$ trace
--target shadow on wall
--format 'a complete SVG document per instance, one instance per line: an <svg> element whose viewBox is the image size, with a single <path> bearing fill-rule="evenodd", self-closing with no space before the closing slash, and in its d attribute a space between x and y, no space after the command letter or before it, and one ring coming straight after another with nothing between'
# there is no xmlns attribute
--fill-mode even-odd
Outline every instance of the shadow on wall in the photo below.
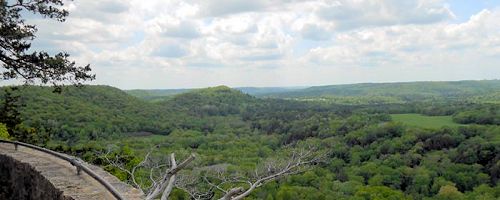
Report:
<svg viewBox="0 0 500 200"><path fill-rule="evenodd" d="M0 155L0 200L5 200L73 200L71 198L64 196L62 192L57 189L31 166L27 164L19 162L11 157L4 155Z"/></svg>

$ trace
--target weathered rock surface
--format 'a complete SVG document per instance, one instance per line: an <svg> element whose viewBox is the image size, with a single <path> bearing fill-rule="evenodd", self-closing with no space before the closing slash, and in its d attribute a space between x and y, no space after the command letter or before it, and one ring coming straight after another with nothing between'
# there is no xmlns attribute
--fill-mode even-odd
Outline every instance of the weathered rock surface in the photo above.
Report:
<svg viewBox="0 0 500 200"><path fill-rule="evenodd" d="M15 145L0 143L0 199L35 199L39 200L48 199L73 199L78 200L115 199L109 191L97 181L84 172L77 176L75 167L68 162L48 154L31 149L19 146L17 152L14 148ZM142 192L126 184L121 182L115 177L98 167L87 164L87 166L111 184L127 199L142 199L143 195Z"/></svg>

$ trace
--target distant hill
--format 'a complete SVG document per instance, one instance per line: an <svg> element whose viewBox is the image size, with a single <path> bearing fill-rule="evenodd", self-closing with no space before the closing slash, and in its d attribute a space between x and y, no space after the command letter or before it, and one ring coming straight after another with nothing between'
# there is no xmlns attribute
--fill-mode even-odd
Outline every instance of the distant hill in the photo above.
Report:
<svg viewBox="0 0 500 200"><path fill-rule="evenodd" d="M172 98L159 104L183 111L186 111L190 114L199 116L202 115L222 115L235 114L239 113L241 108L248 104L256 102L257 99L238 90L232 89L226 86L219 86L202 89L197 89L173 96Z"/></svg>
<svg viewBox="0 0 500 200"><path fill-rule="evenodd" d="M54 93L52 87L26 86L22 87L14 93L19 99L20 111L24 124L30 127L43 127L43 130L58 138L75 138L91 136L91 138L103 137L115 134L120 135L124 133L142 133L167 134L172 130L179 127L185 127L187 122L190 128L197 128L200 117L223 116L240 113L243 108L247 105L255 103L258 99L242 92L223 86L187 91L181 94L175 95L168 99L157 102L153 102L142 100L114 87L89 85L82 87L66 86L61 94ZM6 87L2 87L0 91L0 100L3 101Z"/></svg>
<svg viewBox="0 0 500 200"><path fill-rule="evenodd" d="M52 87L25 86L15 93L20 96L19 103L23 105L20 110L24 124L30 127L43 127L42 131L48 132L59 138L71 138L86 137L95 138L116 134L144 132L158 134L167 134L178 128L201 129L211 124L217 124L215 120L223 120L219 117L227 116L235 118L243 118L256 117L255 113L265 113L272 109L275 110L292 108L306 113L312 109L321 110L327 110L331 107L314 107L305 101L315 101L322 105L324 101L336 108L340 109L339 105L371 105L402 104L406 102L419 102L424 101L431 102L438 108L445 104L435 104L440 99L450 99L467 100L491 103L500 103L500 80L487 81L431 82L396 83L362 84L312 87L303 89L263 88L247 88L233 89L223 86L200 89L142 92L136 91L124 91L108 86L87 86L80 88L69 86L64 88L62 94L55 94ZM150 96L170 95L166 98L159 98L154 101L150 101ZM247 93L259 94L259 97L272 97L272 99L255 97ZM285 101L280 98L296 99L301 101ZM4 86L0 92L0 98L4 98ZM261 94L265 91L272 91L275 93Z"/></svg>
<svg viewBox="0 0 500 200"><path fill-rule="evenodd" d="M460 81L438 82L411 82L389 83L368 83L304 87L242 87L232 88L247 94L258 97L275 98L299 99L318 98L335 98L344 100L349 97L362 98L370 98L376 101L390 101L394 102L409 101L440 98L460 98L476 96L476 99L492 102L497 102L496 98L500 96L500 80L486 80L482 81ZM177 95L201 89L155 89L153 90L125 90L126 93L144 100L156 102L170 99Z"/></svg>
<svg viewBox="0 0 500 200"><path fill-rule="evenodd" d="M282 93L295 91L306 88L308 87L236 87L238 88L234 88L234 89L242 91L244 93L251 94L249 95L259 96L264 94L277 93Z"/></svg>
<svg viewBox="0 0 500 200"><path fill-rule="evenodd" d="M52 134L56 137L78 137L80 133L87 135L91 133L95 137L99 137L103 135L117 134L127 132L142 131L153 125L147 123L151 118L165 112L158 109L151 104L147 104L143 101L135 97L131 96L119 89L108 86L87 86L79 88L71 86L64 87L61 94L53 93L53 88L49 87L28 86L19 88L15 93L19 98L19 105L25 105L20 108L21 116L25 124L32 127L44 127L44 130ZM5 86L0 92L0 95L3 100Z"/></svg>
<svg viewBox="0 0 500 200"><path fill-rule="evenodd" d="M137 89L135 90L125 90L125 92L133 96L149 101L160 101L165 100L171 98L176 95L196 90L201 90L199 89L149 89L151 90L143 89ZM256 96L260 96L265 94L276 93L282 93L294 91L306 88L307 87L237 87L232 89L234 89L250 95Z"/></svg>
<svg viewBox="0 0 500 200"><path fill-rule="evenodd" d="M191 89L157 89L145 90L138 89L134 90L126 90L124 91L130 95L146 100L151 101L160 101L166 99L167 97L171 97L175 95L187 92L193 90Z"/></svg>
<svg viewBox="0 0 500 200"><path fill-rule="evenodd" d="M368 83L341 85L316 86L288 92L272 93L260 95L265 97L284 98L302 98L325 97L360 97L364 96L375 97L395 97L398 99L407 101L410 100L419 100L437 98L458 98L469 97L479 95L490 95L493 93L498 93L500 90L500 80L487 80L483 81L466 81L444 82L414 82L392 83Z"/></svg>

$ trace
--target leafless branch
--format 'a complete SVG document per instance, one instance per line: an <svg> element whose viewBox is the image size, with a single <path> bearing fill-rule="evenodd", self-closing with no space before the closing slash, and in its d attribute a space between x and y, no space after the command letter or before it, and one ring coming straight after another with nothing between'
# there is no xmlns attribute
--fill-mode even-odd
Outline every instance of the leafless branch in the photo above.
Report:
<svg viewBox="0 0 500 200"><path fill-rule="evenodd" d="M174 188L176 181L176 174L183 169L195 159L195 155L193 154L178 164L177 163L174 153L170 154L170 161L161 161L161 159L153 159L152 156L153 148L148 152L140 162L131 168L127 168L125 163L123 163L123 157L113 154L112 148L109 148L102 156L106 162L127 174L130 180L130 184L137 188L142 190L146 195L145 199L150 200L158 198L161 194L161 200L166 200ZM142 186L137 181L137 171L142 168L149 172L149 179L152 183L148 186ZM168 162L168 164L164 163Z"/></svg>
<svg viewBox="0 0 500 200"><path fill-rule="evenodd" d="M311 166L316 164L325 159L326 153L323 153L312 147L303 148L291 149L290 155L284 158L278 158L270 159L265 162L253 172L253 178L250 180L245 180L238 176L231 178L220 179L219 184L218 185L208 182L208 184L223 192L224 196L219 200L239 200L244 198L251 194L256 189L266 183L288 175L300 173L308 170ZM248 188L238 187L234 187L227 190L222 189L221 185L227 183L248 183Z"/></svg>
<svg viewBox="0 0 500 200"><path fill-rule="evenodd" d="M208 200L213 198L214 194L214 187L208 186L210 187L202 187L200 177L202 177L199 170L194 170L188 173L184 173L180 175L175 184L175 186L190 195L191 199L198 200Z"/></svg>
<svg viewBox="0 0 500 200"><path fill-rule="evenodd" d="M135 187L140 187L135 178L136 171L142 168L149 170L149 179L151 183L149 187L143 189L147 200L155 199L159 197L163 200L167 200L174 187L182 190L189 194L192 199L198 200L213 199L217 193L222 193L220 200L240 200L248 196L257 188L267 183L289 175L300 173L310 170L312 166L325 160L327 153L320 151L316 148L308 146L299 148L285 148L282 155L278 157L268 159L257 167L251 173L233 173L231 174L227 172L227 164L221 164L200 168L196 168L188 172L178 173L195 159L195 155L191 155L180 163L176 161L175 154L170 154L169 161L165 160L152 159L152 154L150 150L141 162L129 169L122 163L120 158L112 158L110 151L107 152L104 157L107 162L116 167L130 176L131 182Z"/></svg>

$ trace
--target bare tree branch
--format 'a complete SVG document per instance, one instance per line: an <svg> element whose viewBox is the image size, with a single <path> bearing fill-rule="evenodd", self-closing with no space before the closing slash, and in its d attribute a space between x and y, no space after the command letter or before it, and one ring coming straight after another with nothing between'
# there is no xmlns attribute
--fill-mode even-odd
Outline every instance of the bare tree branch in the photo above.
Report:
<svg viewBox="0 0 500 200"><path fill-rule="evenodd" d="M176 178L176 174L173 174L170 178L168 182L167 186L162 195L161 200L167 200L174 186L174 185ZM171 170L177 168L177 164L175 159L175 155L173 152L171 155Z"/></svg>
<svg viewBox="0 0 500 200"><path fill-rule="evenodd" d="M306 148L292 149L291 154L287 159L280 159L278 158L270 160L263 164L261 168L257 168L254 172L254 177L253 181L246 181L249 185L249 187L245 189L242 187L234 187L227 191L223 190L220 191L226 191L224 195L220 200L241 200L249 195L257 188L268 182L275 180L279 178L293 174L301 173L307 170L311 166L316 164L324 159L326 154L318 151L317 148L310 147ZM242 179L234 179L230 182L237 183L242 183ZM221 185L215 185L217 189Z"/></svg>
<svg viewBox="0 0 500 200"><path fill-rule="evenodd" d="M207 200L212 199L215 193L213 192L214 187L210 186L207 188L202 187L200 179L201 175L199 170L194 170L190 172L180 175L176 182L175 186L179 189L183 190L185 192L192 198L190 199L199 200Z"/></svg>
<svg viewBox="0 0 500 200"><path fill-rule="evenodd" d="M110 158L111 154L109 150L104 157L107 162L116 167L130 176L130 183L139 188L135 175L137 170L144 167L149 173L149 179L151 183L149 187L143 188L147 200L155 199L159 197L163 200L168 199L174 187L182 190L189 194L192 199L198 200L213 199L217 193L223 193L219 200L240 200L248 196L256 189L267 183L289 175L300 173L310 170L312 166L324 161L327 154L313 147L310 146L306 147L296 148L288 147L284 148L282 156L268 159L250 173L236 173L228 174L227 170L228 164L222 164L200 168L196 168L186 173L178 173L195 159L194 153L178 164L174 153L170 154L170 161L166 160L151 159L151 151L147 153L143 160L129 170L124 164L119 161L123 160L116 155L114 159Z"/></svg>
<svg viewBox="0 0 500 200"><path fill-rule="evenodd" d="M142 190L146 195L145 199L150 200L155 199L161 195L161 200L166 200L174 188L176 181L176 174L181 170L187 167L196 157L193 153L179 164L177 164L174 153L170 154L170 160L169 165L162 163L161 159L156 159L150 158L154 149L152 148L139 163L129 169L123 161L123 157L119 155L112 155L112 148L108 148L107 152L102 155L103 159L112 166L127 174L129 177L129 182L135 187ZM142 186L138 182L137 171L142 168L150 172L148 177L151 182L150 186ZM159 179L156 177L162 177Z"/></svg>
<svg viewBox="0 0 500 200"><path fill-rule="evenodd" d="M158 184L147 193L146 200L150 200L154 199L164 192L167 188L170 182L170 179L182 169L184 168L195 159L195 155L191 154L190 156L183 161L178 165L167 170L165 174L159 184ZM172 183L172 188L173 186L174 180Z"/></svg>
<svg viewBox="0 0 500 200"><path fill-rule="evenodd" d="M138 168L143 166L147 161L151 153L152 149L148 152L144 159L138 164L132 168L132 170L127 169L125 165L121 160L121 157L117 155L110 158L113 151L114 150L110 147L104 155L103 158L111 165L126 173L127 173L128 177L130 177L130 184L132 184L135 188L140 189L141 189L140 185L137 182L135 177L135 173Z"/></svg>

